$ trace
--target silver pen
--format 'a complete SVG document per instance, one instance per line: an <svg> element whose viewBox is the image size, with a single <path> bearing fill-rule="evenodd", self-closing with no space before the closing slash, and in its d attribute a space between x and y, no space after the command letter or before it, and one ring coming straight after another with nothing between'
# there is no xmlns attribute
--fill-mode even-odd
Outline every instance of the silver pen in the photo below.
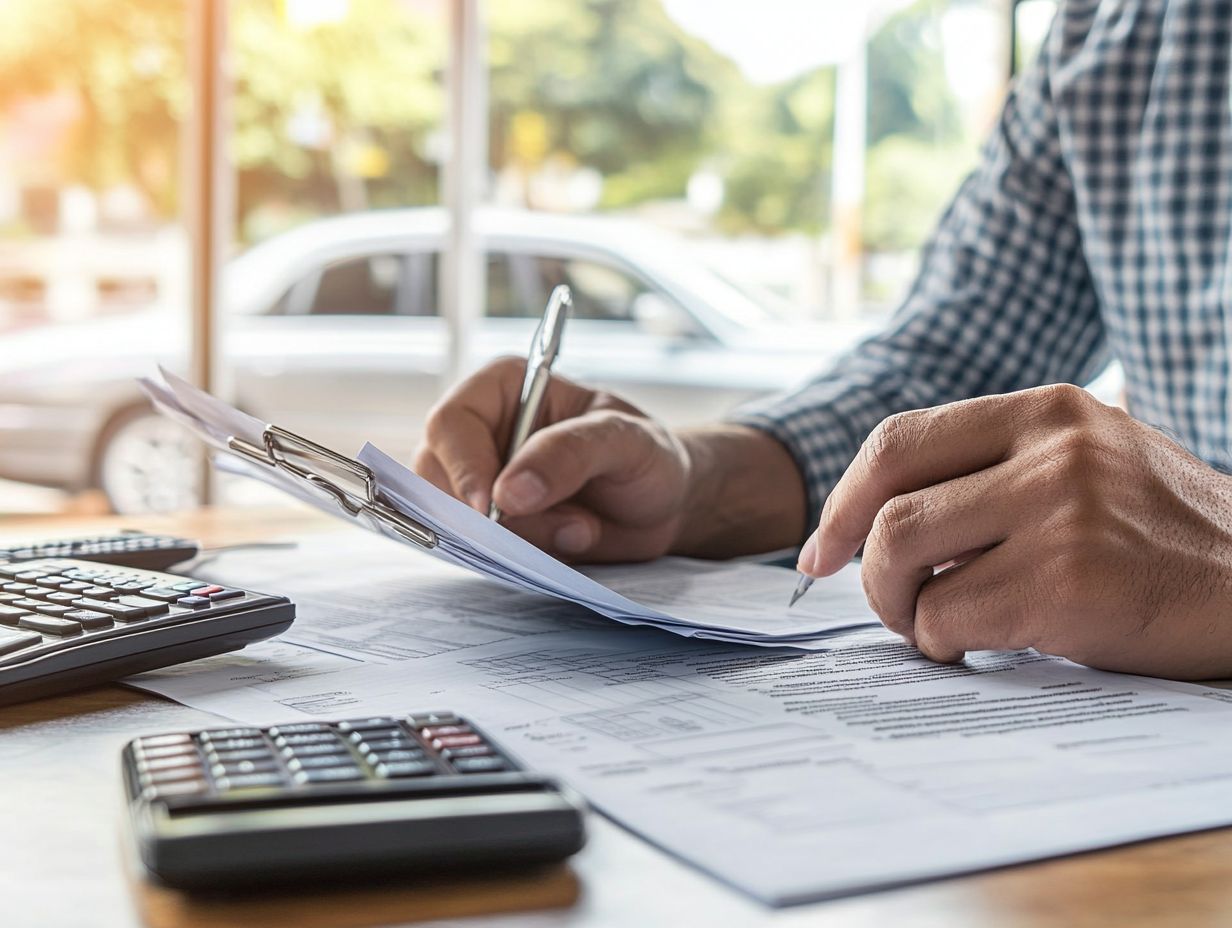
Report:
<svg viewBox="0 0 1232 928"><path fill-rule="evenodd" d="M565 320L572 302L569 286L559 285L552 291L542 318L532 339L520 397L518 414L505 456L505 464L511 460L533 431L550 378L550 371L559 351ZM498 522L503 514L493 499L488 512L489 518Z"/></svg>
<svg viewBox="0 0 1232 928"><path fill-rule="evenodd" d="M808 591L814 582L815 578L799 572L799 577L797 585L791 597L789 604L789 609Z"/></svg>

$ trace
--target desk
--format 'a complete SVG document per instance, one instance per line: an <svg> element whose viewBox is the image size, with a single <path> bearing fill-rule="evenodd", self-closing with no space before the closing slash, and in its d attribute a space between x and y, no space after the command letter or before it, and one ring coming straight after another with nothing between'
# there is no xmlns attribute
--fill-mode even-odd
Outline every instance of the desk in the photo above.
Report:
<svg viewBox="0 0 1232 928"><path fill-rule="evenodd" d="M824 925L830 928L901 925L953 928L972 926L1136 926L1232 924L1232 828L786 910L767 910L669 858L605 820L592 815L590 844L571 864L580 888L575 903L564 908L466 919L465 925L485 928L691 925ZM117 756L120 746L135 734L218 724L213 716L117 686L106 686L74 695L0 709L0 921L8 928L127 928L144 924L138 893L126 873L126 845ZM125 524L185 535L218 544L324 529L337 524L307 509L207 510L182 516L135 519L10 519L0 525L3 535L61 535L110 530ZM323 896L316 900L302 926L391 924L425 910L395 893L372 892L358 896ZM526 904L518 889L498 883L452 890L460 901L484 894L497 908L506 895L510 907ZM211 924L210 918L196 918L156 899L144 909L162 923ZM246 917L232 910L213 924L270 925L269 910Z"/></svg>

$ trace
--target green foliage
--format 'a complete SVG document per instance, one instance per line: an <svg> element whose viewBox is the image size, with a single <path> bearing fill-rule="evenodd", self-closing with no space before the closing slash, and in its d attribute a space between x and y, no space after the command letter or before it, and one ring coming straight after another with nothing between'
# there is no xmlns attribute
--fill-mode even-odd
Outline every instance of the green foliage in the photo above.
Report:
<svg viewBox="0 0 1232 928"><path fill-rule="evenodd" d="M826 67L770 87L750 85L734 64L676 26L658 0L489 0L491 164L531 173L550 158L590 166L603 176L601 208L622 209L652 200L680 198L697 170L716 171L724 180L725 198L716 221L729 232L824 231L828 220L835 75ZM241 230L258 237L276 229L278 222L346 208L435 202L438 196L433 140L442 122L446 22L431 5L395 0L353 0L342 20L301 30L287 24L281 0L231 0L234 85L232 151L237 171ZM101 189L118 182L135 183L163 216L175 215L181 132L188 96L185 62L186 5L165 0L12 0L0 3L0 108L55 92L75 102L74 137L50 175ZM919 0L887 22L870 44L869 209L863 233L870 248L902 248L917 245L970 156L958 113L944 81L937 17L953 0Z"/></svg>

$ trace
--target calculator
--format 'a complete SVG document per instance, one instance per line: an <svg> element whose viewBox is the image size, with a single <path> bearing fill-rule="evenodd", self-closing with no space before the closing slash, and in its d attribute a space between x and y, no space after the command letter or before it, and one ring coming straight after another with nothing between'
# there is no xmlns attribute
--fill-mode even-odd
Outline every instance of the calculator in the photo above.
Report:
<svg viewBox="0 0 1232 928"><path fill-rule="evenodd" d="M124 568L75 559L48 558L0 563L0 705L56 694L151 669L234 650L285 631L294 621L294 606L288 599L155 571Z"/></svg>
<svg viewBox="0 0 1232 928"><path fill-rule="evenodd" d="M196 557L202 551L196 541L172 536L150 534L134 530L124 530L115 534L83 536L0 546L0 561L28 561L55 557L102 562L125 567L153 570L165 570L174 565Z"/></svg>
<svg viewBox="0 0 1232 928"><path fill-rule="evenodd" d="M235 727L154 735L135 739L123 749L122 764L132 824L140 856L155 882L190 890L249 887L310 879L331 881L391 875L412 879L421 873L540 865L561 860L581 849L585 839L583 800L556 781L523 768L467 718L439 711L331 722L303 722L267 727Z"/></svg>

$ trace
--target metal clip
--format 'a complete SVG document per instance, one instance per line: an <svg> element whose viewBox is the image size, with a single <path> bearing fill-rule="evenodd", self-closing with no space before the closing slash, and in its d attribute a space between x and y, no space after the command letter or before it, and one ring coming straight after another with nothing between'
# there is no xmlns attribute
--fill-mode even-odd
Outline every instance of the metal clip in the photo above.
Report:
<svg viewBox="0 0 1232 928"><path fill-rule="evenodd" d="M368 517L391 529L401 537L424 548L434 548L439 542L435 532L394 508L381 497L375 476L370 467L277 426L267 425L262 434L263 448L235 436L228 436L227 444L230 449L261 464L282 470L330 496L348 514L357 518ZM357 478L363 485L362 495L347 490L332 479L291 460L287 455L297 455L310 460L323 461Z"/></svg>

